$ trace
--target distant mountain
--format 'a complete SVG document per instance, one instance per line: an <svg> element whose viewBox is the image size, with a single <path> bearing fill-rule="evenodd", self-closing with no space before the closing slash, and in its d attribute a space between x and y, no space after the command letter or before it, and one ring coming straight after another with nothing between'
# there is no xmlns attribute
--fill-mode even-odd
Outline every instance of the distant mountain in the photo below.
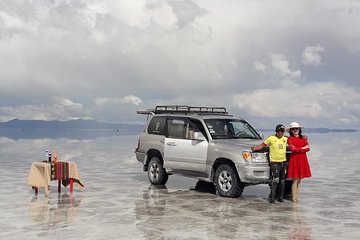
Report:
<svg viewBox="0 0 360 240"><path fill-rule="evenodd" d="M54 120L56 121L33 120L24 120L14 119L7 122L0 122L0 128L8 128L31 129L49 129L47 128L54 129L93 129L120 129L126 127L131 126L131 124L109 123L101 122L93 120L83 120L83 119L64 121L60 121Z"/></svg>
<svg viewBox="0 0 360 240"><path fill-rule="evenodd" d="M53 121L31 120L24 120L14 119L7 122L0 122L0 137L6 137L12 139L36 139L49 138L54 139L58 138L79 139L89 139L107 136L121 136L138 134L143 130L143 125L112 123L108 123L91 120L82 120L84 119L65 121ZM347 133L358 132L354 129L340 129L318 128L304 128L304 134L313 133L338 133L343 132ZM258 129L258 132L273 132L273 129Z"/></svg>
<svg viewBox="0 0 360 240"><path fill-rule="evenodd" d="M53 120L55 121L33 120L25 120L13 119L7 122L0 122L0 128L6 128L29 129L90 129L103 129L101 130L111 129L116 131L120 129L128 129L132 128L137 129L142 128L143 125L128 124L116 123L109 123L101 122L94 120L86 120L82 119L65 121L61 121ZM354 129L342 129L320 128L305 128L303 132L310 133L318 133L341 132L358 132ZM258 129L259 132L270 132L275 131L272 129Z"/></svg>
<svg viewBox="0 0 360 240"><path fill-rule="evenodd" d="M339 129L321 128L306 128L302 131L305 133L329 133L331 132L336 133L345 132L350 133L357 132L357 130L355 129ZM258 129L259 132L265 132L274 131L274 129Z"/></svg>
<svg viewBox="0 0 360 240"><path fill-rule="evenodd" d="M21 139L41 139L46 138L55 139L59 138L76 139L91 139L99 137L112 136L120 136L138 134L142 131L143 125L98 122L94 120L82 120L60 121L23 120L14 119L7 122L0 122L0 137L5 137L16 140Z"/></svg>

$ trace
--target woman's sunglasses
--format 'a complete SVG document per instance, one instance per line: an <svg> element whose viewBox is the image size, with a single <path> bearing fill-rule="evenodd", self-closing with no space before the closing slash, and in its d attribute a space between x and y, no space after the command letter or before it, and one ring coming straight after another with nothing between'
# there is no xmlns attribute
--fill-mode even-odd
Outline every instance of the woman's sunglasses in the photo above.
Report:
<svg viewBox="0 0 360 240"><path fill-rule="evenodd" d="M295 131L299 130L299 128L291 128L291 131Z"/></svg>

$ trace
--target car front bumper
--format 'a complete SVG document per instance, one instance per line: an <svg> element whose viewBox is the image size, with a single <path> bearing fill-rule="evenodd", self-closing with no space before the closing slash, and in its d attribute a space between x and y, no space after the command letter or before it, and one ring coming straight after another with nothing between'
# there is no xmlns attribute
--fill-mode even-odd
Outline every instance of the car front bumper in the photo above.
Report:
<svg viewBox="0 0 360 240"><path fill-rule="evenodd" d="M258 164L250 164L236 165L237 171L239 174L240 180L245 183L256 184L262 183L266 183L269 181L270 171L268 163L260 163Z"/></svg>

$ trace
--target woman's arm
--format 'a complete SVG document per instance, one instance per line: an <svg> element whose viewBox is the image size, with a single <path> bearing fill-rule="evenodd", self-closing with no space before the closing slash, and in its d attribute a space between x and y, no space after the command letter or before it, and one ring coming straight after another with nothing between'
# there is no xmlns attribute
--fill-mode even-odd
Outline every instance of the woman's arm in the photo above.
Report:
<svg viewBox="0 0 360 240"><path fill-rule="evenodd" d="M306 152L310 151L310 147L308 144L302 147L300 152L302 153L306 153Z"/></svg>
<svg viewBox="0 0 360 240"><path fill-rule="evenodd" d="M310 147L307 141L307 139L305 139L306 143L306 145L302 147L295 147L292 143L290 139L288 139L288 145L292 152L297 153L305 153L309 151L310 151Z"/></svg>

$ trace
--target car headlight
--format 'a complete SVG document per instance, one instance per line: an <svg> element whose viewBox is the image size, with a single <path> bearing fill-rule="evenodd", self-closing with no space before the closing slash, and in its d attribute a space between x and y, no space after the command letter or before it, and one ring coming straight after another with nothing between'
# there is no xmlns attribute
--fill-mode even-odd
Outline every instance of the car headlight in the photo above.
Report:
<svg viewBox="0 0 360 240"><path fill-rule="evenodd" d="M246 151L242 152L242 154L243 157L246 161L251 162L262 163L267 162L267 157L265 153L255 152L251 152Z"/></svg>

